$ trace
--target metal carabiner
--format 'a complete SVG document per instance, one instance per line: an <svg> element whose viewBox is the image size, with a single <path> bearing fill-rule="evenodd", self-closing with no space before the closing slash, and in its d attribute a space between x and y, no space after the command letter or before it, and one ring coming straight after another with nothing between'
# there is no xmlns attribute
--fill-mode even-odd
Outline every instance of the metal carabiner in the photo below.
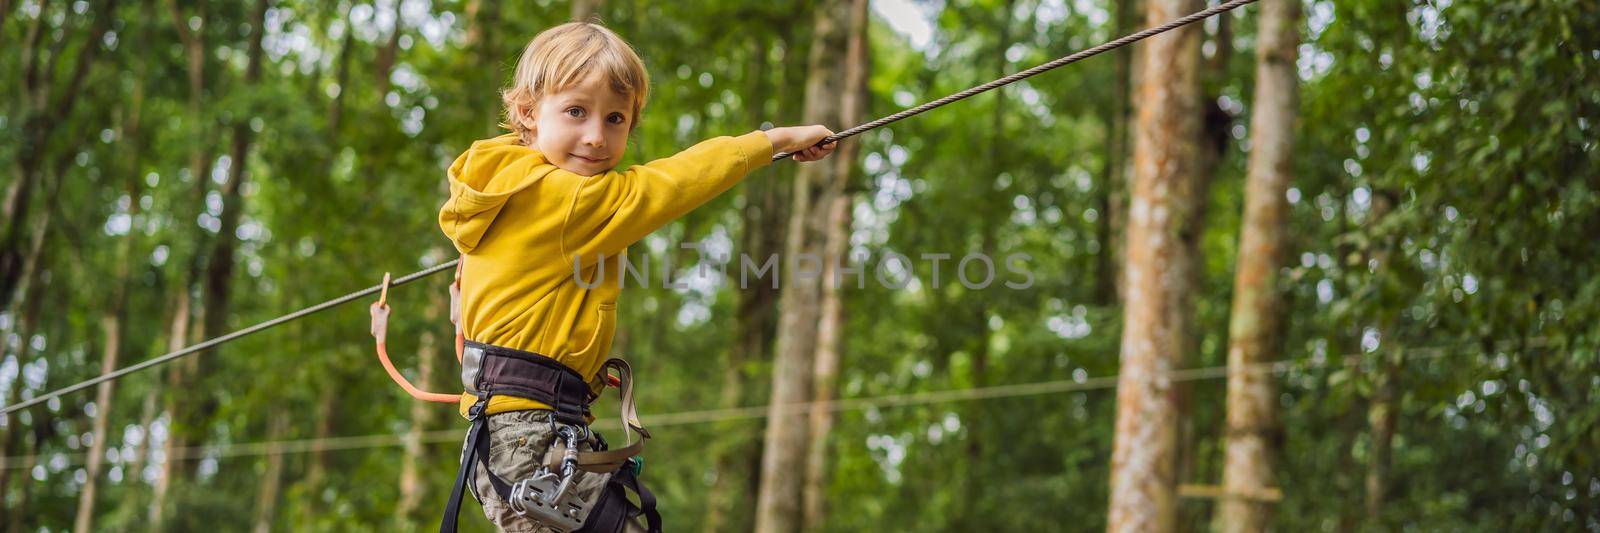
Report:
<svg viewBox="0 0 1600 533"><path fill-rule="evenodd" d="M564 425L558 429L558 435L565 443L563 454L561 472L561 484L551 501L554 501L564 495L577 473L577 459L578 451L577 446L580 439L579 434L581 429L584 434L588 433L588 427L569 425Z"/></svg>

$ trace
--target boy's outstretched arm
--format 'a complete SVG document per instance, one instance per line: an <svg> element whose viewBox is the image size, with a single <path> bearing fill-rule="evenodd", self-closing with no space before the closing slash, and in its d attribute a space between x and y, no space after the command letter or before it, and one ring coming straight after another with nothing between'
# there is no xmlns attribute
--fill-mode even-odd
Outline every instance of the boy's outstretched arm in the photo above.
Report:
<svg viewBox="0 0 1600 533"><path fill-rule="evenodd" d="M796 126L753 132L737 137L720 137L707 140L672 156L620 171L576 178L578 183L567 207L562 228L562 261L571 261L575 254L588 263L598 255L613 256L657 229L730 188L747 174L770 163L772 155L779 151L800 152L794 157L800 161L814 161L825 157L834 150L836 143L820 146L812 146L833 133L823 126Z"/></svg>

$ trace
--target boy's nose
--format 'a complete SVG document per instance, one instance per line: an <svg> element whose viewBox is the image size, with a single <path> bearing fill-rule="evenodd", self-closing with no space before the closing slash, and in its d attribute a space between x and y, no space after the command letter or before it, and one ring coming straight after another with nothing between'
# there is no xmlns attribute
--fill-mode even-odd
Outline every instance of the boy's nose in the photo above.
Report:
<svg viewBox="0 0 1600 533"><path fill-rule="evenodd" d="M595 124L591 124L586 126L582 137L582 141L585 145L596 148L603 148L605 144L605 140L603 132L603 125Z"/></svg>

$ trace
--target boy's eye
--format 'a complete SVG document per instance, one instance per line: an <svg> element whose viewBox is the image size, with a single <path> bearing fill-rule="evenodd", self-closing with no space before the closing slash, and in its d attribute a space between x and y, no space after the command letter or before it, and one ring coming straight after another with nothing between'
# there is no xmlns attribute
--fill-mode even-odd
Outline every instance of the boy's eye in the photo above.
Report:
<svg viewBox="0 0 1600 533"><path fill-rule="evenodd" d="M584 114L583 108L579 107L571 107L566 110L566 114L572 117L577 118L582 118Z"/></svg>
<svg viewBox="0 0 1600 533"><path fill-rule="evenodd" d="M626 117L619 113L614 113L608 116L608 121L613 124L622 124L626 122Z"/></svg>

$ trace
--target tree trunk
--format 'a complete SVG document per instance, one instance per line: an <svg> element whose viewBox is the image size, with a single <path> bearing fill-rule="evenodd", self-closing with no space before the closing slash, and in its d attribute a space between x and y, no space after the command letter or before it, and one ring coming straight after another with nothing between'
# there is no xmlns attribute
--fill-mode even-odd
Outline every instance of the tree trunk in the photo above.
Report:
<svg viewBox="0 0 1600 533"><path fill-rule="evenodd" d="M776 356L772 380L772 396L767 423L755 530L764 533L785 533L798 530L801 525L801 505L809 420L798 405L811 400L818 323L821 316L821 264L807 264L806 256L819 263L823 255L828 222L828 207L839 192L837 167L827 162L801 163L796 178L783 264L788 275L782 281ZM843 84L844 72L837 58L846 55L850 26L851 4L842 0L830 0L818 5L809 59L803 123L839 126L840 104L834 91ZM811 276L798 275L805 269Z"/></svg>
<svg viewBox="0 0 1600 533"><path fill-rule="evenodd" d="M399 484L400 496L395 512L396 525L401 529L409 527L411 515L417 511L424 493L422 469L427 458L426 449L422 440L423 433L432 419L434 406L426 402L414 401L410 406L411 424L404 436L404 445ZM431 382L433 374L433 357L438 346L435 333L426 330L420 335L418 372L417 379L420 387Z"/></svg>
<svg viewBox="0 0 1600 533"><path fill-rule="evenodd" d="M499 20L501 3L490 0L467 0L463 15L467 25L464 35L461 49L468 52L476 65L498 64L504 59L497 56L494 40L495 36L494 29ZM465 80L477 80L477 85L488 86L496 86L501 82L498 72L489 69L469 68L463 75ZM493 114L485 114L483 125L485 134L491 136L501 133L500 120Z"/></svg>
<svg viewBox="0 0 1600 533"><path fill-rule="evenodd" d="M1395 313L1391 308L1376 310L1376 326L1382 351L1372 355L1378 357L1370 377L1373 390L1366 412L1366 423L1371 441L1365 477L1365 530L1383 530L1382 512L1389 496L1389 464L1394 454L1394 439L1400 413L1400 395L1403 391L1398 384L1405 368L1405 353L1395 337ZM1357 248L1362 264L1378 264L1369 282L1380 287L1386 283L1404 283L1394 279L1393 252L1400 244L1394 232L1382 229L1382 223L1397 205L1402 191L1374 187L1371 197L1371 208L1362 222L1360 244ZM1352 339L1362 335L1362 325L1356 326Z"/></svg>
<svg viewBox="0 0 1600 533"><path fill-rule="evenodd" d="M354 6L352 5L345 10L346 31L338 53L335 80L335 85L338 89L331 100L327 117L327 133L329 146L337 146L337 142L340 138L340 128L344 108L343 104L345 95L351 90L350 83L350 67L355 45L354 28L355 24L350 15ZM379 93L379 98L384 98L383 93Z"/></svg>
<svg viewBox="0 0 1600 533"><path fill-rule="evenodd" d="M589 22L596 17L599 9L604 4L603 0L572 0L570 21L578 21Z"/></svg>
<svg viewBox="0 0 1600 533"><path fill-rule="evenodd" d="M949 526L955 529L980 529L989 521L983 514L983 491L989 472L983 468L992 425L988 422L996 413L984 402L969 402L958 414L964 428L964 460L953 480L957 487ZM990 385L989 367L992 354L993 332L989 326L991 303L984 291L972 291L956 298L952 307L943 290L932 290L937 296L933 309L963 309L964 318L955 334L954 350L969 353L971 358L970 374L971 386L981 388ZM1008 102L1005 87L993 93L994 104L988 117L985 164L972 167L974 171L990 177L1006 172L1008 140L1006 122ZM1000 14L997 24L998 35L991 55L995 77L1005 76L1011 69L1006 54L1013 44L1014 0L1005 0L993 9ZM988 213L1006 213L1013 190L1009 187L995 189L984 184L987 190L970 201L973 212ZM984 257L995 257L998 243L997 233L1002 222L984 218L971 230L977 233L977 252ZM952 267L959 281L959 261Z"/></svg>
<svg viewBox="0 0 1600 533"><path fill-rule="evenodd" d="M19 342L15 354L19 372L8 393L7 405L14 404L24 385L22 369L28 362L30 340L39 326L45 301L43 275L46 271L47 252L53 249L44 247L45 241L51 237L54 219L48 212L54 209L59 195L61 179L73 157L65 153L59 155L51 172L43 177L46 190L45 212L37 215L38 220L31 226L28 246L21 264L17 292L21 300L13 300L10 305L11 310L21 309L17 330ZM6 456L22 453L24 442L23 428L19 417L9 420L3 442ZM14 510L0 505L0 523L18 524L24 504L19 504ZM39 431L51 431L49 424L41 424L37 409L32 417L35 440L34 449L38 450ZM8 490L12 469L0 469L0 501L4 500ZM25 467L16 471L26 477L37 461L33 458L25 461ZM20 490L23 503L30 491L30 487L25 481ZM0 338L0 348L9 348L9 335Z"/></svg>
<svg viewBox="0 0 1600 533"><path fill-rule="evenodd" d="M1292 179L1293 122L1297 111L1297 78L1295 62L1298 39L1298 2L1294 0L1265 0L1260 6L1256 80L1251 121L1252 150L1249 156L1244 217L1242 224L1231 313L1228 357L1227 418L1223 486L1229 497L1222 500L1219 512L1220 530L1232 533L1260 532L1270 529L1274 508L1272 502L1241 497L1275 486L1274 466L1280 429L1278 424L1275 376L1257 367L1280 359L1283 295L1276 282L1284 260L1288 207L1285 194Z"/></svg>
<svg viewBox="0 0 1600 533"><path fill-rule="evenodd" d="M219 228L210 245L202 285L197 337L207 339L218 336L226 330L231 294L231 285L238 239L237 231L244 207L241 192L248 175L246 171L253 137L250 117L241 117L233 129L227 177L220 189L223 207L219 217ZM186 432L195 432L182 438L186 441L200 442L201 434L196 429L206 426L217 405L217 397L207 394L189 394L174 415L174 420L183 422L176 425L172 435L182 435ZM253 8L250 25L253 29L249 38L246 71L242 82L252 87L260 80L262 68L262 42L268 0L258 0ZM214 347L198 354L187 361L194 371L183 378L189 385L203 383L215 364Z"/></svg>
<svg viewBox="0 0 1600 533"><path fill-rule="evenodd" d="M281 475L284 459L281 447L275 443L267 457L267 465L261 479L257 494L256 511L253 529L253 533L270 533L275 518L281 483ZM283 439L289 428L287 411L277 410L269 418L268 441L275 442Z"/></svg>
<svg viewBox="0 0 1600 533"><path fill-rule="evenodd" d="M1368 529L1383 529L1382 514L1388 495L1394 438L1397 430L1400 394L1399 382L1403 373L1404 353L1394 338L1393 314L1380 311L1378 326L1380 344L1383 348L1373 380L1373 391L1367 414L1371 443L1371 450L1365 480L1365 512ZM1397 203L1395 191L1373 190L1371 208L1365 225L1368 235L1366 256L1379 264L1373 276L1373 283L1384 283L1392 273L1393 250L1397 239L1391 235L1378 234L1376 229Z"/></svg>
<svg viewBox="0 0 1600 533"><path fill-rule="evenodd" d="M111 0L97 7L94 19L85 35L69 76L60 90L56 90L56 62L62 55L61 47L72 34L62 27L61 38L52 49L49 64L40 70L40 39L48 32L43 21L49 17L47 6L40 6L40 13L30 26L23 46L24 70L18 94L21 101L20 144L16 149L15 179L8 185L0 209L0 264L0 309L9 308L17 292L27 254L26 227L34 191L41 180L45 155L60 125L67 123L82 92L89 69L99 59L103 39L115 14L117 1ZM47 220L50 214L47 209L42 216Z"/></svg>
<svg viewBox="0 0 1600 533"><path fill-rule="evenodd" d="M188 118L195 130L190 132L190 173L197 185L196 205L202 205L205 190L204 185L209 176L209 147L211 141L207 126L204 122L204 79L207 53L204 38L205 11L206 1L195 2L195 13L186 16L173 0L168 0L167 5L175 28L185 49L188 89ZM200 28L190 30L189 20L200 20Z"/></svg>
<svg viewBox="0 0 1600 533"><path fill-rule="evenodd" d="M16 317L16 333L20 341L16 347L14 355L19 372L9 388L5 399L6 405L15 405L25 384L21 369L29 363L29 341L38 323L42 308L42 287L38 279L42 263L44 249L42 245L44 238L49 232L50 220L46 218L33 226L33 243L22 266L23 270L18 287L20 298L12 303L12 316ZM32 458L26 459L20 468L12 468L4 458L20 455L24 447L24 429L18 412L8 416L3 437L0 442L0 502L6 501L9 493L11 479L14 474L23 479L22 493L27 494L27 480L35 462ZM0 331L0 360L5 353L11 352L9 342L12 331ZM0 504L0 524L10 524L16 516L8 516L21 509L11 510ZM38 424L39 418L33 416L34 425Z"/></svg>
<svg viewBox="0 0 1600 533"><path fill-rule="evenodd" d="M427 449L422 440L423 434L434 419L437 406L427 402L412 401L409 412L411 423L405 435L399 485L400 497L395 510L396 530L410 529L412 516L419 508L425 491L423 471L428 457ZM434 330L428 328L419 335L417 385L427 390L433 390L434 366L439 354L440 343ZM448 305L444 291L432 291L424 318L427 324L434 325L442 322Z"/></svg>
<svg viewBox="0 0 1600 533"><path fill-rule="evenodd" d="M141 153L140 124L144 94L143 80L135 82L128 113L124 118L119 141L121 155L125 158L121 166L126 178L126 192L130 200L129 207L130 227L120 241L112 294L101 320L105 343L100 374L110 373L116 369L122 340L121 332L126 313L127 295L131 278L131 259L139 231L135 224L141 211L140 198L143 192L143 182L139 176L139 157ZM91 531L99 475L103 466L106 445L109 440L108 425L113 412L112 403L115 380L98 384L95 403L96 415L93 421L86 465L86 483L80 492L74 531L83 532Z"/></svg>
<svg viewBox="0 0 1600 533"><path fill-rule="evenodd" d="M162 445L162 459L152 491L152 496L147 518L152 530L160 530L165 516L165 504L174 473L176 450L183 447L181 434L173 429L174 416L177 412L176 387L182 386L185 365L175 364L168 368L166 379L167 384L163 410L167 415L167 433ZM171 353L184 347L189 336L192 299L189 293L189 285L186 278L183 284L175 289L174 310L170 319L166 352ZM147 424L146 440L150 438Z"/></svg>
<svg viewBox="0 0 1600 533"><path fill-rule="evenodd" d="M1192 194L1176 200L1186 205L1179 209L1191 213L1191 222L1179 232L1182 249L1174 268L1181 272L1190 291L1198 290L1203 282L1205 264L1201 242L1208 217L1210 186L1225 157L1230 138L1231 117L1219 104L1222 89L1229 80L1227 72L1232 49L1228 18L1231 14L1218 15L1211 58L1201 62L1201 82L1203 99L1199 113L1203 120L1198 141L1200 153L1200 169L1196 174ZM1192 382L1179 382L1174 385L1178 408L1177 418L1180 422L1176 482L1181 484L1192 479L1202 438L1193 418ZM1179 326L1179 344L1184 354L1199 354L1202 346L1202 336L1198 329L1197 318L1192 310L1182 310L1174 320ZM1176 523L1179 531L1192 531L1204 525L1199 516L1181 519Z"/></svg>
<svg viewBox="0 0 1600 533"><path fill-rule="evenodd" d="M395 4L393 11L394 17L394 26L385 45L378 50L377 56L374 60L372 75L377 89L376 94L380 97L385 97L392 87L392 72L400 51L400 44L401 38L404 34L404 10L405 0L398 0Z"/></svg>
<svg viewBox="0 0 1600 533"><path fill-rule="evenodd" d="M301 507L302 512L298 522L302 528L314 523L322 502L322 488L325 482L328 456L327 449L315 448L311 452L303 483L302 493L309 499ZM318 405L315 414L316 423L312 438L316 442L324 442L332 434L334 417L338 416L336 403L338 396L335 387L325 387L319 395Z"/></svg>
<svg viewBox="0 0 1600 533"><path fill-rule="evenodd" d="M37 423L31 427L31 447L32 453L27 454L20 471L27 475L31 475L31 471L36 467L44 449L43 444L57 435L51 424ZM9 515L5 531L25 531L30 524L26 524L23 520L36 515L29 512L30 502L33 492L25 484L15 506L6 510ZM46 418L46 411L41 407L35 407L33 420L42 420Z"/></svg>
<svg viewBox="0 0 1600 533"><path fill-rule="evenodd" d="M41 216L32 227L29 246L22 264L17 292L20 296L8 306L10 316L17 317L20 309L20 319L7 322L7 328L0 330L0 361L5 354L11 352L10 339L12 333L17 333L19 340L15 355L19 369L27 363L28 340L36 323L41 303L39 274L42 269L45 249L43 243L49 237L52 221L48 216ZM23 381L20 371L6 394L5 405L12 405L18 401ZM7 432L17 427L13 420L8 420ZM9 448L1 451L9 453ZM1 457L10 455L5 453Z"/></svg>
<svg viewBox="0 0 1600 533"><path fill-rule="evenodd" d="M236 235L244 206L241 192L248 175L246 171L253 139L252 118L242 118L234 128L227 179L220 190L223 204L218 231L210 252L205 277L201 315L202 336L208 338L216 336L225 330L231 294L230 288L238 240ZM269 0L258 0L251 21L252 32L248 50L248 61L244 78L244 85L252 86L259 82L262 69L261 61L265 14ZM211 351L200 355L208 360Z"/></svg>
<svg viewBox="0 0 1600 533"><path fill-rule="evenodd" d="M1108 530L1168 532L1175 527L1177 410L1171 373L1183 363L1186 349L1183 320L1192 312L1189 273L1194 264L1185 255L1182 237L1196 226L1195 206L1203 164L1199 143L1200 125L1199 28L1191 26L1149 39L1140 51L1143 70L1135 138L1132 198L1126 244L1126 293L1116 423L1111 470ZM1195 10L1199 2L1189 0L1147 0L1146 23L1152 27Z"/></svg>
<svg viewBox="0 0 1600 533"><path fill-rule="evenodd" d="M732 438L718 439L713 445L714 477L706 498L707 508L703 531L710 533L722 531L750 531L755 491L745 487L760 469L761 440L742 420L718 423L718 433ZM723 370L719 407L729 409L744 405L753 396L746 384L753 375L752 368L756 363L770 360L775 331L778 290L764 279L747 283L742 280L736 295L738 312L734 319L733 345ZM788 193L778 178L780 167L776 165L767 168L764 176L745 180L740 186L744 201L739 252L759 263L781 250L785 237ZM772 42L757 35L754 39L748 79L754 82L749 110L751 123L758 124L767 119L766 104L773 100L769 55ZM775 40L787 49L789 42L780 33ZM779 87L779 102L788 90L786 84Z"/></svg>
<svg viewBox="0 0 1600 533"><path fill-rule="evenodd" d="M187 115L192 129L189 133L189 173L193 183L191 200L192 210L181 215L191 220L201 212L210 179L212 136L204 114L204 86L207 57L204 27L208 20L206 12L207 2L195 2L193 13L186 15L174 0L168 0L166 4L175 30L184 46L188 87ZM192 359L168 368L162 411L166 417L166 438L162 445L162 459L153 488L147 520L152 530L161 530L164 524L166 500L176 472L175 451L185 446L186 432L179 427L182 405L174 391L187 387L187 373L196 366ZM166 346L169 353L184 348L193 332L191 317L193 303L190 291L199 278L201 250L207 240L205 232L195 224L190 229L196 252L186 260L187 265L178 286L174 288L174 312L170 320ZM199 27L190 29L190 20L199 20Z"/></svg>
<svg viewBox="0 0 1600 533"><path fill-rule="evenodd" d="M211 155L213 136L204 111L204 86L207 57L204 36L207 3L203 1L195 2L195 13L186 15L173 0L167 1L174 28L178 34L185 50L188 87L187 113L191 129L189 133L189 173L194 185L191 190L191 209L178 215L184 219L194 219L201 213L205 202L213 159ZM197 251L205 248L206 234L198 225L189 225L196 252L187 259L188 269L180 291L186 291L196 283L199 277L201 254ZM176 347L181 349L188 334L188 318L184 318L185 329ZM189 20L199 20L199 28L191 30Z"/></svg>
<svg viewBox="0 0 1600 533"><path fill-rule="evenodd" d="M849 241L853 202L851 179L860 150L860 142L848 142L838 148L831 162L835 174L831 201L821 207L826 217L822 259L824 272L814 369L813 399L823 401L836 400L841 354L843 349L842 334L846 325L842 294L846 282L837 268L848 264ZM839 125L847 126L861 122L870 93L867 84L870 58L867 30L870 22L867 0L852 0L850 8L850 26L846 49L844 83L841 97ZM814 409L809 416L809 438L803 495L803 531L821 530L826 523L829 443L837 412L830 409Z"/></svg>
<svg viewBox="0 0 1600 533"><path fill-rule="evenodd" d="M1111 53L1116 57L1113 76L1112 105L1106 108L1103 120L1107 125L1108 135L1100 198L1101 223L1098 229L1099 250L1096 263L1095 303L1102 306L1111 306L1121 301L1124 279L1122 270L1118 268L1124 260L1122 241L1125 235L1129 160L1129 126L1131 111L1131 95L1133 48L1122 48ZM1115 0L1115 34L1120 36L1132 32L1138 3L1134 0Z"/></svg>
<svg viewBox="0 0 1600 533"><path fill-rule="evenodd" d="M818 348L816 356L813 396L817 401L831 401L836 399L838 374L840 365L842 346L841 337L845 324L841 291L832 284L844 282L835 268L826 262L836 260L845 261L848 248L851 196L841 195L834 199L829 209L830 223L838 227L827 236L825 266L827 284L821 304L822 320L818 327ZM829 461L829 442L836 415L832 409L813 409L809 415L809 440L805 474L803 531L821 530L826 522Z"/></svg>
<svg viewBox="0 0 1600 533"><path fill-rule="evenodd" d="M92 521L99 476L102 469L108 435L108 424L113 412L112 405L114 381L106 381L98 384L95 400L96 412L92 423L91 436L85 464L86 481L80 492L73 531L82 532L92 531ZM121 332L123 316L121 303L115 303L117 297L109 310L100 318L105 342L100 373L105 374L116 370L122 338ZM127 278L126 253L129 247L125 243L119 276L119 286L124 286ZM137 230L130 230L124 242L131 241ZM120 287L117 292L125 292ZM135 196L134 205L138 202Z"/></svg>
<svg viewBox="0 0 1600 533"><path fill-rule="evenodd" d="M1370 461L1365 479L1365 509L1368 528L1381 530L1383 510L1387 499L1393 450L1393 440L1397 430L1398 414L1398 383L1402 360L1401 353L1396 349L1386 349L1382 354L1379 373L1374 378L1374 393L1368 410L1371 444Z"/></svg>
<svg viewBox="0 0 1600 533"><path fill-rule="evenodd" d="M151 448L151 438L150 429L158 413L158 395L155 391L159 387L152 387L152 392L146 394L142 399L138 427L142 429L142 437L135 445L126 470L125 478L129 484L137 484L143 477L143 472L148 461Z"/></svg>
<svg viewBox="0 0 1600 533"><path fill-rule="evenodd" d="M233 128L228 175L220 190L223 202L217 234L211 242L202 279L201 302L196 328L187 332L200 339L216 336L225 329L230 296L229 291L237 242L236 232L243 209L241 194L252 138L251 117L243 117ZM189 468L178 468L171 452L191 445L204 437L199 428L204 427L216 405L216 398L204 393L187 395L180 399L177 395L169 396L170 429L165 447L168 451L151 510L151 523L158 527L164 518L165 499L176 478L188 473ZM258 0L252 9L246 68L243 80L246 85L254 85L260 80L262 69L262 41L268 0ZM202 382L213 364L214 348L192 357L169 372L169 386L175 389L187 389L194 383ZM202 192L209 175L195 174L197 192ZM191 57L191 84L196 76L196 60ZM201 42L197 33L185 42L192 44ZM203 154L203 148L193 147L193 154ZM180 301L180 308L187 308L189 301ZM174 11L174 19L182 19L181 13ZM198 167L203 170L210 164L201 162ZM191 93L191 106L196 97Z"/></svg>

